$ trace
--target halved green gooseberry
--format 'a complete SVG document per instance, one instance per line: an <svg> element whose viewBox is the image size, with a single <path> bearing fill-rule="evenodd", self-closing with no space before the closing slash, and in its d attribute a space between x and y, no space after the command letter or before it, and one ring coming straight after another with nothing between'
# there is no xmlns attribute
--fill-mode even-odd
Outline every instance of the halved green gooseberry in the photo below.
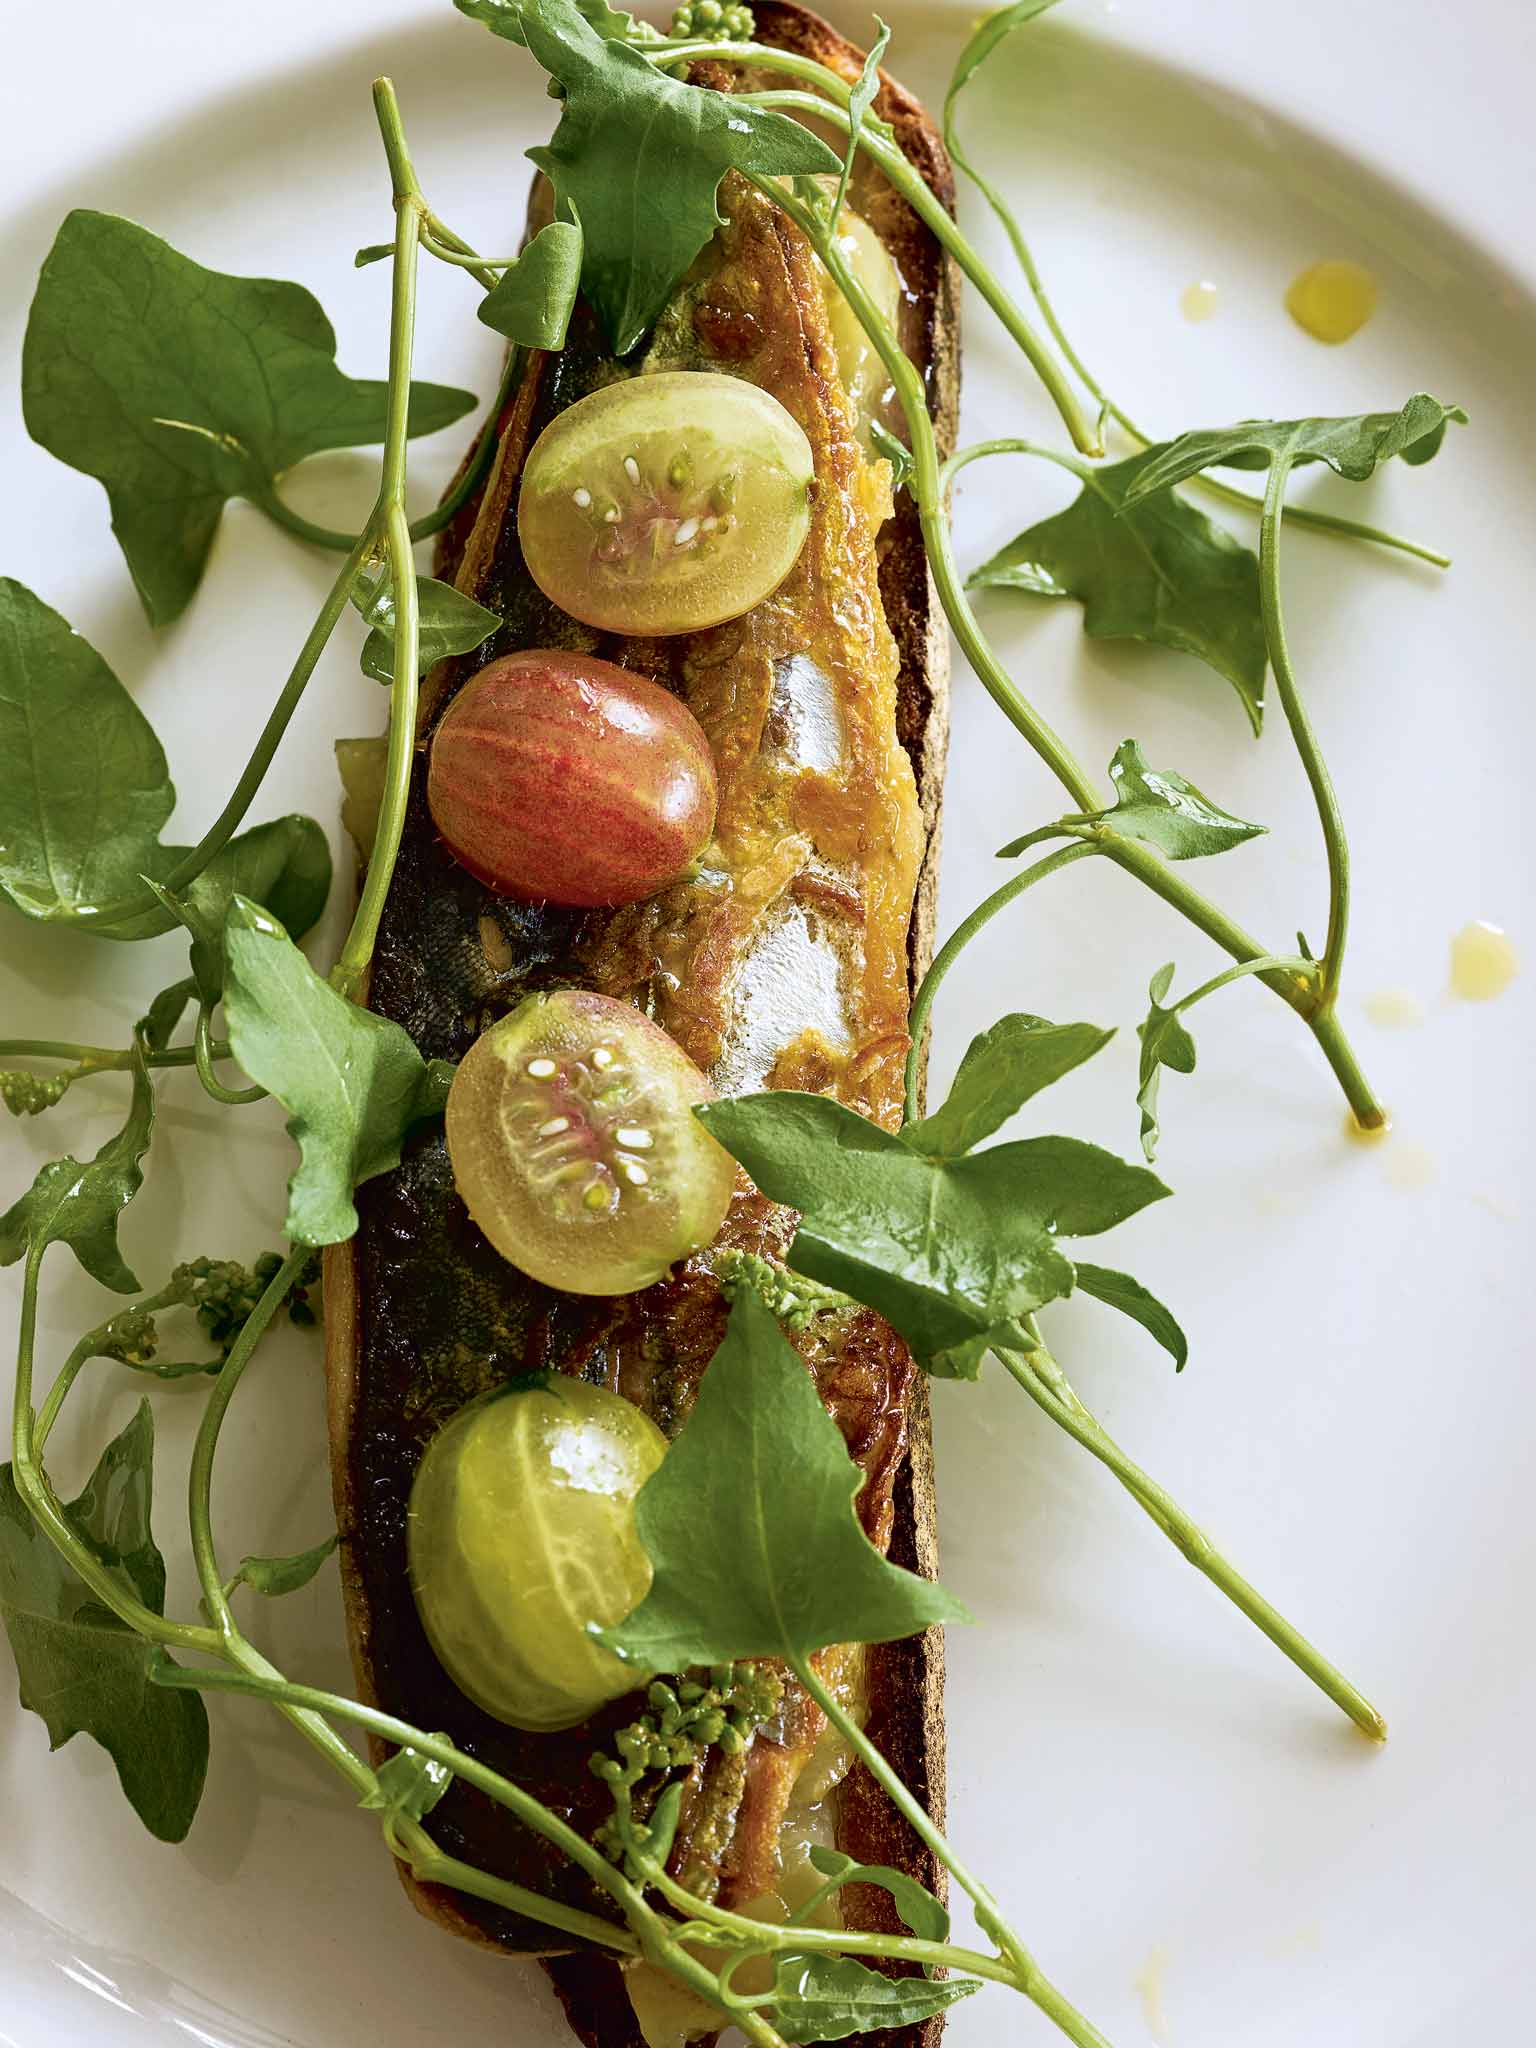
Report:
<svg viewBox="0 0 1536 2048"><path fill-rule="evenodd" d="M447 1143L456 1185L475 1222L505 1258L538 1281L579 1294L631 1293L659 1279L674 1262L714 1239L729 1206L736 1173L733 1160L690 1112L713 1094L704 1076L669 1035L630 1004L579 990L563 990L529 997L481 1036L457 1069L446 1107Z"/></svg>
<svg viewBox="0 0 1536 2048"><path fill-rule="evenodd" d="M519 496L518 531L527 568L544 593L571 616L600 629L635 635L666 635L699 630L742 615L771 593L794 566L808 534L813 455L804 430L775 397L742 379L711 372L665 372L614 383L577 401L545 427L527 459Z"/></svg>
<svg viewBox="0 0 1536 2048"><path fill-rule="evenodd" d="M653 1570L634 1526L634 1498L666 1454L666 1441L655 1424L630 1402L605 1388L555 1375L501 1389L465 1406L430 1442L414 1481L407 1524L409 1573L417 1608L435 1653L459 1689L494 1717L519 1728L542 1731L574 1726L648 1678L593 1639L589 1629L621 1621L649 1590Z"/></svg>

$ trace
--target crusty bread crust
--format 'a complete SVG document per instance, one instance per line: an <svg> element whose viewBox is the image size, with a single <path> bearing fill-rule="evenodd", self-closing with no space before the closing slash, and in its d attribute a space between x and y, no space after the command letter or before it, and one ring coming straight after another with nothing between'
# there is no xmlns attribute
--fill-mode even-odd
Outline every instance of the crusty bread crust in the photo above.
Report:
<svg viewBox="0 0 1536 2048"><path fill-rule="evenodd" d="M909 981L914 990L931 956L936 912L940 802L947 729L948 641L913 506L904 497L881 538L880 592L899 654L898 735L913 764L926 839L909 931ZM956 282L952 264L903 201L862 174L854 199L889 248L910 295L903 343L925 373L936 434L944 452L952 443L958 406L959 363ZM869 1650L869 1733L941 1824L945 1786L942 1635L934 1632ZM356 1261L350 1244L325 1255L325 1313L330 1439L338 1522L344 1534L354 1523L348 1456L357 1386L358 1328ZM644 2048L616 1964L595 1952L582 1951L545 1960L575 2032L589 2048ZM857 1860L901 1867L942 1893L945 1874L862 1768L841 1787L839 1844ZM892 1561L931 1576L936 1572L937 1543L926 1379L916 1375L910 1405L910 1450L896 1483ZM509 401L498 456L484 489L443 537L436 571L472 581L475 564L463 558L472 533L491 531L510 508L528 437L528 387ZM814 58L853 81L863 55L817 15L789 0L768 0L755 8L758 40ZM875 111L892 126L900 147L944 205L953 206L953 174L937 131L913 96L884 73ZM357 1681L363 1698L373 1699L368 1603L344 1542L340 1560ZM455 1933L486 1944L486 1935L443 1887L419 1885L401 1865L402 1880L419 1909ZM900 1930L886 1893L859 1886L845 1894L847 1918L855 1926ZM868 2048L933 2048L943 2028L939 2015L927 2023L860 2036Z"/></svg>

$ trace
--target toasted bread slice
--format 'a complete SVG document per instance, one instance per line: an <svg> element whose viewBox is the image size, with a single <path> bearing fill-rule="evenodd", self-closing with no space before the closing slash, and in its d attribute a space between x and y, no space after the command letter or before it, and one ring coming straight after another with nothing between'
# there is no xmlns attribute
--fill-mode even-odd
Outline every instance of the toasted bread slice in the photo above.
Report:
<svg viewBox="0 0 1536 2048"><path fill-rule="evenodd" d="M613 373L593 324L579 315L561 355L535 358L505 412L488 482L444 538L437 571L503 614L505 626L474 658L437 669L423 694L423 740L462 681L493 655L532 645L576 646L641 668L686 695L724 762L721 839L738 883L754 850L774 857L807 834L773 721L794 723L794 694L818 655L845 717L843 759L815 807L825 842L852 849L841 871L801 850L735 927L676 891L621 912L579 913L498 898L450 860L432 828L419 772L375 960L369 1003L406 1026L425 1053L453 1058L530 988L579 983L647 1002L706 1070L751 1068L733 1032L746 952L771 915L839 951L850 1044L799 1030L746 1085L824 1086L875 1116L894 1113L907 1000L931 952L948 652L914 509L904 497L883 525L871 516L869 474L835 366L816 264L796 231L759 195L728 183L718 261L683 307L689 360L756 378L790 405L813 441L820 490L808 552L786 586L746 621L676 641L602 641L553 609L527 578L517 544L514 507L524 454L553 413ZM326 1320L333 1472L353 1659L363 1694L417 1724L441 1729L582 1825L596 1825L607 1803L585 1760L636 1708L631 1700L562 1736L529 1736L488 1718L457 1692L424 1641L406 1578L403 1514L424 1444L462 1402L514 1373L545 1365L606 1381L675 1428L724 1325L717 1285L705 1260L688 1260L657 1287L615 1303L550 1294L500 1261L462 1211L439 1133L418 1142L400 1168L359 1190L360 1233L327 1255ZM866 1311L800 1346L867 1475L860 1513L896 1562L932 1574L935 1552L926 1384L887 1325ZM728 1902L759 1895L778 1853L787 1800L820 1735L820 1717L802 1697L740 1767L712 1758L690 1781L675 1866ZM547 1926L404 1876L419 1909L479 1943L544 1958L578 2035L592 2048L644 2048L620 1970L598 1951L571 1951ZM925 375L941 445L951 440L959 385L953 277L943 253L902 200L862 169L850 197L894 258L903 286L903 344ZM943 1817L942 1647L936 1635L868 1649L859 1686L871 1735L932 1812ZM432 1830L452 1855L599 1911L603 1901L499 1810L460 1784L433 1816ZM849 1854L942 1884L931 1857L861 1769L836 1790L836 1840ZM758 37L857 77L861 54L806 9L772 3L756 9ZM938 197L952 203L950 170L936 133L913 98L886 79L876 108ZM721 1241L772 1252L786 1246L794 1221L743 1184ZM886 1894L863 1886L844 1895L850 1923L897 1929ZM939 2019L866 2038L890 2048L931 2048ZM899 885L910 912L886 930L874 910Z"/></svg>

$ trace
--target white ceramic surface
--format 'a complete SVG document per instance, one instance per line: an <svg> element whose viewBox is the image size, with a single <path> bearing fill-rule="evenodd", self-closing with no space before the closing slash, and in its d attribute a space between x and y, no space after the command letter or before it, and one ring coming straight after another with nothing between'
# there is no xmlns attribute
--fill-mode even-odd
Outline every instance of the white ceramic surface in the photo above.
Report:
<svg viewBox="0 0 1536 2048"><path fill-rule="evenodd" d="M1291 1017L1249 984L1199 1016L1200 1072L1167 1081L1163 1168L1179 1196L1123 1229L1114 1252L1183 1313L1194 1356L1177 1383L1148 1344L1088 1305L1052 1317L1065 1358L1114 1431L1389 1711L1394 1741L1374 1754L1181 1561L1106 1477L999 1382L938 1393L945 1578L982 1619L950 1639L953 1836L1010 1902L1045 1964L1123 2048L1442 2048L1528 2038L1531 1985L1532 1391L1528 1310L1531 976L1495 1004L1458 1004L1446 990L1450 934L1485 917L1536 947L1526 768L1534 734L1526 618L1533 555L1531 25L1520 0L1310 0L1286 9L1099 0L1033 28L973 92L968 135L1018 199L1069 328L1111 389L1158 429L1393 404L1420 387L1463 401L1474 421L1429 469L1303 490L1440 541L1458 558L1452 577L1297 534L1286 549L1295 649L1355 832L1359 897L1345 1008L1399 1123L1383 1148L1347 1144L1327 1075ZM193 829L211 814L320 593L327 566L235 508L187 621L157 638L140 617L95 487L25 440L15 391L21 329L36 267L69 204L119 209L220 268L303 279L333 314L348 369L382 370L386 274L349 268L388 217L365 87L390 70L434 202L483 247L505 241L549 107L530 68L430 0L270 0L260 10L83 0L9 22L0 97L0 571L28 581L102 649L160 726ZM165 1850L139 1832L101 1751L81 1737L56 1757L0 1672L0 2048L256 2048L566 2039L535 1973L455 1946L408 1912L375 1838L319 1763L251 1704L217 1701L209 1792L188 1844ZM1020 676L1098 764L1128 732L1273 836L1207 869L1211 890L1280 943L1322 921L1322 862L1295 759L1278 724L1254 747L1225 685L1191 663L1080 639L1076 609L994 598L984 617ZM1038 1106L1053 1126L1134 1151L1134 1025L1150 970L1174 956L1185 986L1213 965L1210 949L1114 873L1079 872L1031 898L950 983L935 1057L942 1080L971 1032L1011 1006L1120 1023L1117 1043ZM275 1238L287 1148L277 1114L245 1112L238 1153L184 1076L161 1088L165 1160L123 1231L131 1256L254 1251ZM328 1526L318 1359L297 1340L276 1344L241 1398L217 1502L230 1553L294 1547ZM992 848L1056 807L1046 778L965 674L958 674L943 909L951 923L993 883ZM133 956L5 923L0 1030L121 1038L144 995L175 972L176 941ZM330 739L377 724L381 700L339 647L326 660L279 761L270 807L335 816ZM1382 278L1380 313L1345 349L1309 343L1280 310L1289 276L1321 255L1358 256ZM452 275L429 274L420 331L422 373L490 389L496 350ZM256 1621L281 1665L325 1684L347 1681L331 1574ZM998 464L968 474L957 515L968 561L1062 497L1052 477ZM968 331L966 435L1049 427L981 312ZM60 1143L98 1144L117 1112L102 1081L40 1123L3 1129L6 1194ZM898 69L934 100L973 6L894 3ZM169 1396L159 1519L177 1604L190 1601L177 1498L191 1403ZM955 2048L1050 2036L993 1994L956 2012ZM305 506L343 516L367 491L367 460L338 457L302 487ZM92 1316L100 1294L68 1273L49 1283L44 1357ZM106 1371L80 1402L81 1444L122 1420L137 1392ZM1383 988L1416 991L1425 1023L1389 1034L1362 1007ZM454 432L415 459L423 503L456 459ZM1177 301L1197 276L1221 286L1217 316L1189 326ZM1001 240L968 204L979 240L1003 266Z"/></svg>

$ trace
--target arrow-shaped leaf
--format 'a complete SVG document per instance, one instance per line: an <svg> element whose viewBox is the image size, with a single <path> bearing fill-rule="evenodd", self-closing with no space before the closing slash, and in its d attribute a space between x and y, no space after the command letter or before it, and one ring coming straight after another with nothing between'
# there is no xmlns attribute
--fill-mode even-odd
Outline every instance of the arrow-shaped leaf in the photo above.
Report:
<svg viewBox="0 0 1536 2048"><path fill-rule="evenodd" d="M247 899L236 896L231 904L225 928L225 1010L233 1053L247 1073L290 1111L289 1131L300 1147L300 1162L290 1180L286 1234L298 1243L321 1245L343 1241L358 1227L351 1191L357 1184L397 1164L405 1135L414 1124L441 1111L451 1070L444 1062L426 1063L402 1028L345 1000L317 975L280 926Z"/></svg>
<svg viewBox="0 0 1536 2048"><path fill-rule="evenodd" d="M1263 470L1277 456L1295 463L1321 461L1351 481L1363 481L1383 462L1397 455L1411 465L1423 464L1438 451L1449 423L1466 423L1464 410L1421 393L1414 396L1397 412L1278 421L1244 421L1225 429L1190 432L1137 458L1141 468L1123 497L1128 508L1213 466Z"/></svg>
<svg viewBox="0 0 1536 2048"><path fill-rule="evenodd" d="M55 1242L67 1243L84 1269L103 1285L121 1293L138 1292L139 1282L123 1260L117 1241L118 1216L142 1186L141 1160L149 1145L154 1121L154 1098L141 1044L136 1039L130 1108L123 1128L106 1142L90 1162L82 1164L69 1155L43 1166L30 1189L0 1219L0 1266L12 1264L25 1254Z"/></svg>
<svg viewBox="0 0 1536 2048"><path fill-rule="evenodd" d="M309 454L383 440L387 385L348 377L337 367L335 334L316 299L298 284L233 276L202 267L144 228L113 215L78 209L67 217L44 264L31 308L23 351L23 413L31 437L65 463L99 479L108 492L113 525L150 620L163 625L184 610L200 579L227 499L260 499L283 473ZM475 403L471 393L417 384L411 398L410 432L431 433L453 422Z"/></svg>
<svg viewBox="0 0 1536 2048"><path fill-rule="evenodd" d="M1073 815L1059 821L1064 828L1105 823L1120 833L1155 846L1172 861L1218 854L1265 832L1267 828L1243 821L1225 812L1175 771L1152 769L1137 741L1126 739L1116 751L1108 771L1116 792L1116 804L1099 813ZM1049 827L1029 832L1000 850L1000 857L1014 857L1056 830Z"/></svg>
<svg viewBox="0 0 1536 2048"><path fill-rule="evenodd" d="M749 1289L733 1306L727 1333L701 1380L697 1400L672 1447L636 1500L636 1527L655 1570L651 1588L637 1609L601 1638L621 1656L654 1673L760 1656L801 1657L834 1642L878 1642L904 1637L935 1623L970 1619L963 1608L935 1584L890 1564L867 1538L854 1507L864 1476L823 1405L803 1360L789 1347L768 1307Z"/></svg>
<svg viewBox="0 0 1536 2048"><path fill-rule="evenodd" d="M1261 724L1268 659L1260 602L1258 564L1255 555L1189 502L1166 489L1141 488L1148 464L1160 450L1099 468L1070 464L1082 482L1078 497L1066 510L1030 527L967 577L968 587L1009 588L1037 596L1075 599L1084 605L1084 630L1090 637L1138 639L1194 655L1232 683L1256 733Z"/></svg>
<svg viewBox="0 0 1536 2048"><path fill-rule="evenodd" d="M165 1654L118 1620L54 1546L17 1492L11 1465L0 1466L0 1616L17 1662L22 1704L45 1720L54 1749L81 1732L91 1735L113 1758L123 1790L151 1834L171 1843L185 1838L200 1800L208 1757L208 1723L202 1702L195 1693L163 1691L150 1680L151 1664ZM130 1594L158 1614L164 1613L165 1568L151 1531L153 1416L145 1400L123 1432L106 1448L82 1494L62 1511L75 1536Z"/></svg>

